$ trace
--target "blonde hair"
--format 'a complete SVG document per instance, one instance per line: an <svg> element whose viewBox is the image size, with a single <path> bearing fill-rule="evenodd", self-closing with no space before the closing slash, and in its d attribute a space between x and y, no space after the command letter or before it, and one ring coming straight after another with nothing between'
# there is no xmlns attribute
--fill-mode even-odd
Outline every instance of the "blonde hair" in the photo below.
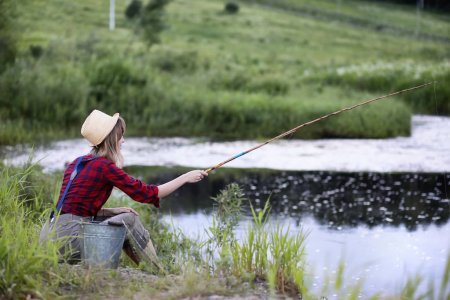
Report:
<svg viewBox="0 0 450 300"><path fill-rule="evenodd" d="M125 133L126 128L126 124L123 118L119 117L116 124L110 133L106 137L99 145L93 147L91 153L97 156L104 157L116 164L117 167L122 168L124 161L121 151L119 142Z"/></svg>

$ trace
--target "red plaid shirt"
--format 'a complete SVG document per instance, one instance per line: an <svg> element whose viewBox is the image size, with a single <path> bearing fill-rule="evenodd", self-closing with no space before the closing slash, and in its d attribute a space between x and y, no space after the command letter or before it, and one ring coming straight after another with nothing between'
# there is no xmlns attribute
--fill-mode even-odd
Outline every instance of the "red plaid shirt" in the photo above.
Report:
<svg viewBox="0 0 450 300"><path fill-rule="evenodd" d="M158 187L155 185L148 185L139 180L132 177L119 168L107 158L102 157L94 158L91 154L84 157L81 163L85 166L74 179L65 198L61 211L61 213L70 213L79 216L95 216L107 200L111 193L114 186L118 188L124 192L134 200L143 203L150 203L159 208ZM63 194L76 163L76 160L69 164L65 171L60 193L59 200Z"/></svg>

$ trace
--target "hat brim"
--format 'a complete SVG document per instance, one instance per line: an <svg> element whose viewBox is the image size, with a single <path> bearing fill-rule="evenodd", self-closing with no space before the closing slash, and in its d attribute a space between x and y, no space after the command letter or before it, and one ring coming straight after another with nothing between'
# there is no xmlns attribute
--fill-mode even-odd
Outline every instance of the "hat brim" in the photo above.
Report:
<svg viewBox="0 0 450 300"><path fill-rule="evenodd" d="M119 113L115 113L106 123L102 124L102 128L104 131L103 135L102 135L95 141L89 141L90 146L95 147L93 146L97 146L103 142L105 138L109 135L115 126L120 115Z"/></svg>

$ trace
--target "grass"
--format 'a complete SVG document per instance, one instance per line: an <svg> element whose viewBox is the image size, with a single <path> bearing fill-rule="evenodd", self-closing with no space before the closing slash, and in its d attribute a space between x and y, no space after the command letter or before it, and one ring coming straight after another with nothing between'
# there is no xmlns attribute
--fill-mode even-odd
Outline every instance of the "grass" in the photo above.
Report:
<svg viewBox="0 0 450 300"><path fill-rule="evenodd" d="M439 11L432 11L422 10L420 13L420 20L417 19L416 5L409 5L394 3L388 1L376 3L369 1L346 0L348 1L308 0L299 1L291 0L283 0L279 1L267 0L252 1L270 7L287 10L308 17L318 19L326 18L330 21L340 24L345 24L369 30L383 31L390 28L388 34L398 35L406 32L410 38L417 39L423 39L435 37L438 40L448 43L448 23L450 20L445 13L439 14Z"/></svg>
<svg viewBox="0 0 450 300"><path fill-rule="evenodd" d="M244 200L239 186L231 185L216 197L215 223L211 225L212 230L222 224L231 225L222 227L222 231L210 230L210 239L205 242L193 241L186 238L180 231L172 229L160 221L157 214L140 203L131 204L139 213L146 227L151 230L151 236L158 250L158 254L169 271L168 275L152 275L138 269L127 259L121 261L121 271L88 269L58 262L58 243L39 244L38 239L40 228L54 202L51 198L59 184L57 177L43 173L35 166L15 168L2 165L0 173L0 208L2 217L0 223L0 299L33 298L51 299L58 298L92 298L129 297L167 299L177 299L186 297L216 295L256 295L262 297L273 295L301 296L305 299L316 299L321 295L334 293L340 295L340 299L357 299L364 285L349 286L345 277L345 261L340 262L335 278L329 277L321 294L317 295L312 290L307 278L310 274L304 249L307 239L305 233L291 234L289 229L274 225L269 219L269 203L260 211L252 210L254 220L249 226L243 239L239 240L234 237L235 218L240 214L239 204ZM398 295L389 296L384 293L375 294L371 299L409 299L414 298L445 299L449 296L450 254L441 281L437 287L431 286L423 293L419 293L419 288L425 281L419 275L407 278ZM131 205L128 201L116 197L107 202L112 206ZM214 252L211 256L203 256L211 245Z"/></svg>
<svg viewBox="0 0 450 300"><path fill-rule="evenodd" d="M108 10L107 3L45 1L39 0L18 2L16 27L21 29L18 37L19 55L15 63L0 74L0 116L5 121L1 123L0 144L11 144L79 136L79 127L86 115L95 107L110 113L120 112L128 122L129 134L137 136L200 136L218 139L255 138L270 137L313 118L357 102L427 81L438 80L436 88L428 88L376 105L369 106L310 127L296 134L295 138L346 137L382 138L409 134L411 113L449 114L449 89L443 84L448 78L449 44L396 35L342 22L329 22L320 18L297 15L290 10L274 9L259 5L242 3L239 13L231 16L222 13L224 3L220 1L174 1L169 4L166 15L167 29L162 33L162 44L148 48L137 33L133 24L124 18L125 2L116 3L117 29L111 33L107 27ZM313 8L321 15L339 9L339 14L347 18L363 16L370 22L378 21L400 28L410 28L415 22L415 11L401 6L361 1L344 3L337 9L335 1L310 1L294 2L285 0L283 5ZM449 22L447 16L425 11L421 30L448 37ZM42 47L42 56L35 58L30 53L30 46ZM374 71L366 66L387 66ZM338 70L350 70L343 75Z"/></svg>

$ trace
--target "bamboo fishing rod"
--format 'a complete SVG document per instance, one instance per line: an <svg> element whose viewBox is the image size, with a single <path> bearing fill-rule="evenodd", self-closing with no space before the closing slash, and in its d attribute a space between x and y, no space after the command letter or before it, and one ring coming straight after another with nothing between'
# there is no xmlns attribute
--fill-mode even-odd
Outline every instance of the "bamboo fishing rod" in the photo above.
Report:
<svg viewBox="0 0 450 300"><path fill-rule="evenodd" d="M410 88L405 89L382 96L361 102L352 106L340 109L340 110L333 112L312 120L295 127L256 146L240 153L224 161L205 170L208 173L218 168L219 168L225 164L234 160L257 149L262 147L274 141L293 133L302 128L310 125L330 117L341 113L379 100L400 94L406 92L421 88L429 85L435 82L429 82L424 84Z"/></svg>

